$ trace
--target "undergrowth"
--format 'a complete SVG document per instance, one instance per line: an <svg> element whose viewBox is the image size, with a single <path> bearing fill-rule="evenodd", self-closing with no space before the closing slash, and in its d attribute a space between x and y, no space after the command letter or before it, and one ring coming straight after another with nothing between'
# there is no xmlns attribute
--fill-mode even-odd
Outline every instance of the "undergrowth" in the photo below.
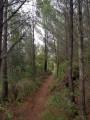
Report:
<svg viewBox="0 0 90 120"><path fill-rule="evenodd" d="M68 95L67 88L65 87L64 86L63 90L55 92L55 94L51 96L47 104L46 103L47 109L43 114L43 120L69 120L71 116L73 116L75 114L76 110L76 105L69 100Z"/></svg>
<svg viewBox="0 0 90 120"><path fill-rule="evenodd" d="M72 119L73 120L80 120L80 117L78 116L74 118L72 118L75 114L77 111L76 105L72 102L70 101L69 96L68 88L66 86L62 86L60 90L60 84L62 84L63 80L65 80L66 75L67 77L68 66L68 62L66 61L62 63L61 63L59 67L59 71L57 80L56 81L56 82L49 86L52 88L50 89L54 89L54 93L53 94L49 99L46 105L47 106L47 110L44 112L42 116L43 120L70 120L71 117ZM78 65L75 63L73 63L73 70L78 76Z"/></svg>
<svg viewBox="0 0 90 120"><path fill-rule="evenodd" d="M13 120L13 116L10 111L10 104L13 103L19 106L21 105L21 101L22 103L23 101L25 97L25 96L29 96L29 97L38 90L38 89L42 84L47 77L53 73L49 70L48 69L47 73L43 72L41 76L40 75L37 77L36 77L34 82L30 80L23 80L14 84L14 88L15 86L14 90L15 90L17 94L17 98L15 100L15 96L13 92L12 91L11 85L9 83L9 94L8 98L9 98L7 102L3 103L5 102L1 101L0 108L0 112L4 112L2 113L4 114L0 115L1 118L4 118L8 120Z"/></svg>

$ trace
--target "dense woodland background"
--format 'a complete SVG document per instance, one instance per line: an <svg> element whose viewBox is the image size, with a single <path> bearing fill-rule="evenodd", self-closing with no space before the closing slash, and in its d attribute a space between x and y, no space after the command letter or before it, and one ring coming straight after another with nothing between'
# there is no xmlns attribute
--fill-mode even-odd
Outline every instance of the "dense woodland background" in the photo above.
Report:
<svg viewBox="0 0 90 120"><path fill-rule="evenodd" d="M14 102L23 102L23 98L27 95L31 94L32 92L37 90L48 76L54 72L55 76L56 82L50 86L53 92L53 94L48 102L48 109L43 115L43 120L85 120L90 119L90 1L88 0L29 0L0 0L0 108L1 112L7 104ZM11 113L7 113L7 119L12 119ZM58 109L61 108L61 111Z"/></svg>

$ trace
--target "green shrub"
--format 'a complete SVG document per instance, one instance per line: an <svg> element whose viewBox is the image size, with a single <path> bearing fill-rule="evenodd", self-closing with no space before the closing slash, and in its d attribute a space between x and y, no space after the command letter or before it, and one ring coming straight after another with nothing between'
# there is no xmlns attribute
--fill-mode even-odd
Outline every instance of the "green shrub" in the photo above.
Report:
<svg viewBox="0 0 90 120"><path fill-rule="evenodd" d="M57 85L56 83L57 86L63 79L64 81L64 79L66 75L68 70L67 71L68 65L68 61L65 61L59 64L59 68L58 77L56 81Z"/></svg>
<svg viewBox="0 0 90 120"><path fill-rule="evenodd" d="M48 110L49 111L45 111L43 115L43 120L51 120L49 119L54 120L69 120L69 117L74 115L75 111L76 113L76 108L75 104L70 101L68 97L68 94L67 89L65 86L64 88L61 92L57 92L52 96L50 98L47 104Z"/></svg>
<svg viewBox="0 0 90 120"><path fill-rule="evenodd" d="M62 62L59 66L59 75L60 73L61 72L63 72L61 71L66 72L67 71L68 63L68 61L66 61Z"/></svg>
<svg viewBox="0 0 90 120"><path fill-rule="evenodd" d="M51 75L52 74L52 70L48 69L47 71L47 75Z"/></svg>
<svg viewBox="0 0 90 120"><path fill-rule="evenodd" d="M74 74L75 72L77 79L79 75L79 68L78 63L74 62L73 63L72 65L73 71Z"/></svg>
<svg viewBox="0 0 90 120"><path fill-rule="evenodd" d="M13 116L7 109L5 112L6 119L8 120L12 120Z"/></svg>
<svg viewBox="0 0 90 120"><path fill-rule="evenodd" d="M58 115L60 114L56 115L55 114L53 111L46 110L43 115L43 120L67 120L62 117L64 116Z"/></svg>

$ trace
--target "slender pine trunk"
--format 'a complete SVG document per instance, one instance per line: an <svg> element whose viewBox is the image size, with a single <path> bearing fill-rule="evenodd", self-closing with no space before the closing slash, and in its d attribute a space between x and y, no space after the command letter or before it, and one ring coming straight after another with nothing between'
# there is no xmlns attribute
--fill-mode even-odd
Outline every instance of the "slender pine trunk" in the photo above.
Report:
<svg viewBox="0 0 90 120"><path fill-rule="evenodd" d="M48 40L47 36L47 32L45 30L45 41L44 39L45 43L45 56L44 67L44 71L47 72L47 38Z"/></svg>
<svg viewBox="0 0 90 120"><path fill-rule="evenodd" d="M70 39L69 46L70 44L69 49L69 86L70 98L72 102L75 102L74 93L74 88L72 76L72 69L73 55L73 0L70 0L70 34L69 32L70 36Z"/></svg>
<svg viewBox="0 0 90 120"><path fill-rule="evenodd" d="M33 80L35 80L35 71L36 73L35 68L35 45L34 32L34 27L35 29L34 25L34 21L33 24L33 42L32 40L33 44Z"/></svg>
<svg viewBox="0 0 90 120"><path fill-rule="evenodd" d="M82 13L82 1L80 0L78 0L78 31L79 35L78 33L79 39L78 43L79 47L79 74L80 88L80 108L81 116L82 120L86 120L87 118L86 117L86 113L85 98L85 83L84 74L84 70L83 55L83 28Z"/></svg>
<svg viewBox="0 0 90 120"><path fill-rule="evenodd" d="M58 78L59 66L59 40L57 40L57 59L56 63L57 67L57 76Z"/></svg>
<svg viewBox="0 0 90 120"><path fill-rule="evenodd" d="M4 9L3 4L3 0L0 0L0 75L1 73L1 57L2 45L2 35L3 23L3 7Z"/></svg>
<svg viewBox="0 0 90 120"><path fill-rule="evenodd" d="M2 63L2 78L3 82L2 87L2 100L5 101L8 99L8 87L7 74L7 58L5 58L7 57L3 58ZM3 54L4 56L7 52L7 21L4 25L4 32L3 45ZM7 18L7 8L8 0L6 0L5 5L5 14L4 19L6 22Z"/></svg>

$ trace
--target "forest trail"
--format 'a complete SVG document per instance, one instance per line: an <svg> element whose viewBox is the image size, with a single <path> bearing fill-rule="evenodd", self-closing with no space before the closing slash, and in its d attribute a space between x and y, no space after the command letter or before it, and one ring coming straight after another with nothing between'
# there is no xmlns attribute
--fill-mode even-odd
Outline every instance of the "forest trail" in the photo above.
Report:
<svg viewBox="0 0 90 120"><path fill-rule="evenodd" d="M50 85L55 82L54 75L53 73L52 75L51 75L46 79L45 80L42 85L38 90L36 94L34 94L36 95L31 98L33 99L29 98L27 99L29 100L24 101L21 106L16 107L18 108L13 108L14 115L12 116L14 117L13 120L42 120L41 115L42 117L42 114L46 108L45 105L47 103L48 99L51 95L51 90L49 86Z"/></svg>

